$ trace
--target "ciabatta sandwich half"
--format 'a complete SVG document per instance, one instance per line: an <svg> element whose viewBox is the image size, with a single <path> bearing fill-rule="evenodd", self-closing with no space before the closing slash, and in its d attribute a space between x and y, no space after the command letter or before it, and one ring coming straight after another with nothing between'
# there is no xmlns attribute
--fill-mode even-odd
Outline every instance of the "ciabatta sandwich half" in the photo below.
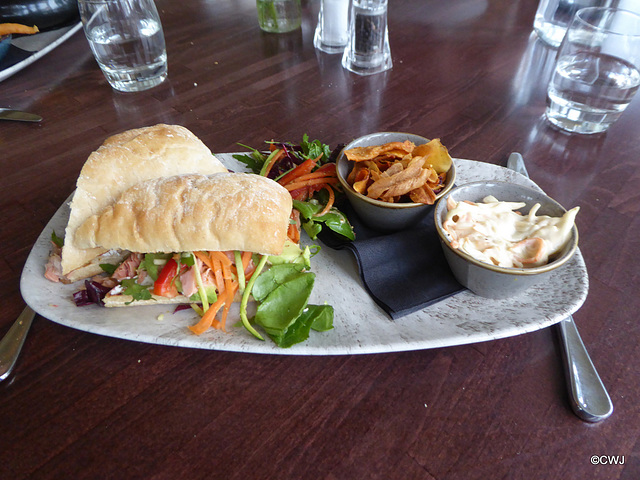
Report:
<svg viewBox="0 0 640 480"><path fill-rule="evenodd" d="M65 240L61 256L62 281L72 282L95 275L102 272L100 264L115 263L121 259L117 253L101 246L86 248L81 247L75 243L75 233L78 227L85 222L87 218L100 213L107 207L115 202L119 195L132 186L147 180L187 173L209 174L228 171L225 167L193 133L181 126L161 124L127 131L109 138L94 152L90 155L80 173L70 207L70 218L64 235Z"/></svg>

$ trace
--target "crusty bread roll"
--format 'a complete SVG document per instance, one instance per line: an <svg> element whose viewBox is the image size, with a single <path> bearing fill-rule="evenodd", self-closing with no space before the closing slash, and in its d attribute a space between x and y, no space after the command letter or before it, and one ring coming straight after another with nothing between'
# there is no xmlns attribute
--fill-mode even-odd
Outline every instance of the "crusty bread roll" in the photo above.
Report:
<svg viewBox="0 0 640 480"><path fill-rule="evenodd" d="M121 194L116 202L97 215L90 216L76 231L75 244L82 248L102 247L108 249L122 249L144 253L156 252L219 251L238 250L273 255L280 254L286 241L292 202L290 193L275 181L258 175L243 173L219 173L210 175L188 174L150 180L136 184Z"/></svg>
<svg viewBox="0 0 640 480"><path fill-rule="evenodd" d="M62 252L62 269L68 280L72 282L102 272L101 268L96 264L88 268L83 268L99 255L105 252L104 248L93 248L85 249L75 244L75 231L90 215L96 215L113 202L124 190L144 180L186 173L208 174L228 171L223 165L199 139L187 129L181 126L160 124L153 126L130 130L108 138L99 149L91 154L81 170L72 202L69 221L65 233L65 242Z"/></svg>

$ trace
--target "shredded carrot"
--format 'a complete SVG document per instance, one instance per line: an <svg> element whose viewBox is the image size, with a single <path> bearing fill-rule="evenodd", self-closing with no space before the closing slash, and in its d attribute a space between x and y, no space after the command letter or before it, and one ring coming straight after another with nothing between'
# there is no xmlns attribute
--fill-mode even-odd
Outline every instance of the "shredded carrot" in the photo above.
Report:
<svg viewBox="0 0 640 480"><path fill-rule="evenodd" d="M214 266L209 255L208 256L206 252L194 252L195 256L199 259L212 270L214 270Z"/></svg>
<svg viewBox="0 0 640 480"><path fill-rule="evenodd" d="M224 277L225 287L225 301L224 299L225 304L224 308L220 322L221 329L225 332L226 319L234 297L237 290L239 286L237 281L234 280L231 274L230 264L222 263L222 268Z"/></svg>
<svg viewBox="0 0 640 480"><path fill-rule="evenodd" d="M317 179L312 179L301 182L292 182L283 186L289 191L296 190L305 187L309 187L314 185L323 184L336 184L338 179L326 178L315 178Z"/></svg>
<svg viewBox="0 0 640 480"><path fill-rule="evenodd" d="M321 157L319 156L315 159L308 159L303 162L281 178L277 181L282 185L285 185L300 176L310 173L317 164L317 160Z"/></svg>
<svg viewBox="0 0 640 480"><path fill-rule="evenodd" d="M225 253L217 251L211 251L210 250L209 255L213 260L218 260L223 265L230 267L232 263Z"/></svg>
<svg viewBox="0 0 640 480"><path fill-rule="evenodd" d="M295 179L295 182L291 182L291 183L295 183L304 182L308 180L316 179L321 178L331 179L332 178L337 178L334 173L332 176L332 174L320 171L316 171L311 173L303 175L300 176Z"/></svg>
<svg viewBox="0 0 640 480"><path fill-rule="evenodd" d="M277 153L276 153L270 161L266 168L264 175L266 177L268 176L271 170L277 161L284 157L285 153L282 149Z"/></svg>
<svg viewBox="0 0 640 480"><path fill-rule="evenodd" d="M315 216L320 216L324 215L328 212L329 212L333 204L335 199L335 195L333 190L330 186L325 184L323 188L327 189L329 193L329 199L326 204L322 211L318 212Z"/></svg>
<svg viewBox="0 0 640 480"><path fill-rule="evenodd" d="M222 264L220 262L217 258L212 258L213 267L212 270L214 274L214 278L217 289L219 296L223 294L225 290L224 277L222 268Z"/></svg>
<svg viewBox="0 0 640 480"><path fill-rule="evenodd" d="M219 328L219 322L215 320L215 316L225 302L225 298L221 295L213 305L206 311L197 324L188 327L192 332L198 335L203 333L212 326L217 329Z"/></svg>
<svg viewBox="0 0 640 480"><path fill-rule="evenodd" d="M246 252L242 252L242 264L245 274L247 273L247 269L251 260L252 256L252 252L244 251Z"/></svg>

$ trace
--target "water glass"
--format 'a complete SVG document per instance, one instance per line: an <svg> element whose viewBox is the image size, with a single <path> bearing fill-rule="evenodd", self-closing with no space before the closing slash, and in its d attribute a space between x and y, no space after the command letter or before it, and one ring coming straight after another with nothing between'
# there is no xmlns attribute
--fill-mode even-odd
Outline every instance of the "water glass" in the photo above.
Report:
<svg viewBox="0 0 640 480"><path fill-rule="evenodd" d="M318 17L318 22L314 37L314 46L318 49L326 53L342 53L344 50L349 38L349 0L322 0L320 6L320 11Z"/></svg>
<svg viewBox="0 0 640 480"><path fill-rule="evenodd" d="M593 7L609 7L616 6L617 0L540 0L535 16L534 23L534 29L542 41L556 48L561 44L570 22L577 11L582 8Z"/></svg>
<svg viewBox="0 0 640 480"><path fill-rule="evenodd" d="M559 49L555 67L548 89L546 117L550 123L566 131L587 134L604 132L619 118L636 93L640 84L640 14L621 9L592 7L578 10Z"/></svg>
<svg viewBox="0 0 640 480"><path fill-rule="evenodd" d="M151 88L163 82L167 76L167 58L163 30L157 10L153 0L78 0L78 4L84 31L97 62L109 83L114 89L125 92L136 92Z"/></svg>
<svg viewBox="0 0 640 480"><path fill-rule="evenodd" d="M264 31L272 33L286 33L297 29L301 27L301 0L256 0L259 26Z"/></svg>
<svg viewBox="0 0 640 480"><path fill-rule="evenodd" d="M342 66L348 70L360 75L369 75L385 71L392 68L392 62L388 37L387 18L387 0L353 0L351 9L349 41L343 55Z"/></svg>

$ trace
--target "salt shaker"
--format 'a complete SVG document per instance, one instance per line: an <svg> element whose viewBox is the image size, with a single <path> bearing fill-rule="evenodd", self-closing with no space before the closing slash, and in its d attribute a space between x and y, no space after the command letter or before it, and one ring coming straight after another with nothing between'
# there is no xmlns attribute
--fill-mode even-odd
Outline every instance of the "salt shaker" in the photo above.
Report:
<svg viewBox="0 0 640 480"><path fill-rule="evenodd" d="M382 72L392 68L392 62L388 37L387 20L387 0L353 0L351 11L349 40L342 59L342 66L348 70L360 75L368 75Z"/></svg>
<svg viewBox="0 0 640 480"><path fill-rule="evenodd" d="M314 45L317 49L330 54L343 52L348 41L349 35L349 0L322 0L321 2L317 28L316 27L314 38Z"/></svg>

